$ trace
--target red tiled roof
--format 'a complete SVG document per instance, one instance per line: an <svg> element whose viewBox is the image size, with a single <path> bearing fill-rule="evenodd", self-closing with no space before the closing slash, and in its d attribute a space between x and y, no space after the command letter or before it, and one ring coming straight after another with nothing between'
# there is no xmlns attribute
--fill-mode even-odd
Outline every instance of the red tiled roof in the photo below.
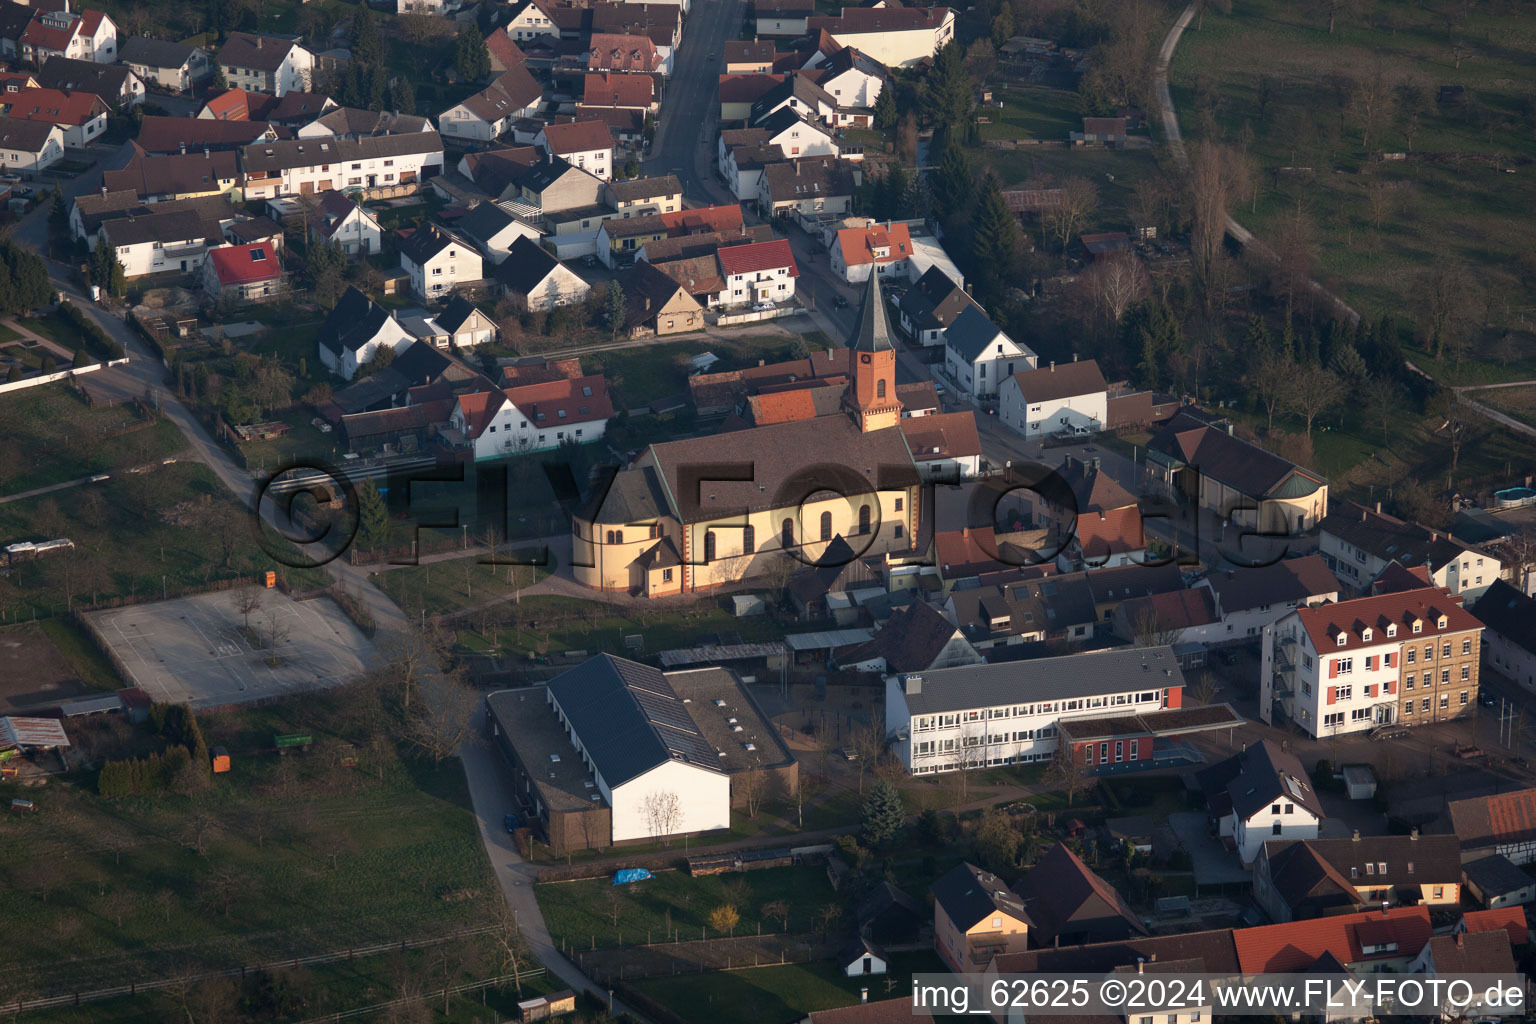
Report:
<svg viewBox="0 0 1536 1024"><path fill-rule="evenodd" d="M791 277L798 277L799 273L789 242L784 239L776 239L772 241L725 247L719 250L718 257L723 271L729 276L787 267Z"/></svg>
<svg viewBox="0 0 1536 1024"><path fill-rule="evenodd" d="M1497 908L1464 912L1462 922L1467 932L1474 933L1504 929L1509 933L1511 944L1518 948L1523 947L1529 942L1530 932L1523 906L1516 905Z"/></svg>
<svg viewBox="0 0 1536 1024"><path fill-rule="evenodd" d="M1317 652L1348 651L1371 646L1408 641L1412 639L1482 629L1481 624L1445 588L1425 588L1362 598L1297 610L1301 622ZM1411 625L1416 619L1422 621L1422 632L1414 635ZM1389 624L1397 625L1397 636L1389 638L1386 631ZM1444 631L1436 625L1441 614L1447 619ZM1363 639L1365 629L1371 629L1371 640ZM1342 645L1337 642L1341 633L1345 639Z"/></svg>
<svg viewBox="0 0 1536 1024"><path fill-rule="evenodd" d="M915 461L920 462L946 458L961 458L981 455L981 444L974 413L967 411L903 418L898 423Z"/></svg>
<svg viewBox="0 0 1536 1024"><path fill-rule="evenodd" d="M81 19L79 25L80 34L93 38L99 30L102 22L106 16L104 12L96 10L86 10L81 13Z"/></svg>
<svg viewBox="0 0 1536 1024"><path fill-rule="evenodd" d="M704 231L731 232L740 230L744 223L741 205L729 205L690 209L685 209L657 215L669 234L697 233Z"/></svg>
<svg viewBox="0 0 1536 1024"><path fill-rule="evenodd" d="M510 37L504 27L498 27L485 37L485 43L493 59L498 62L503 70L523 64L526 58L522 51Z"/></svg>
<svg viewBox="0 0 1536 1024"><path fill-rule="evenodd" d="M35 15L33 19L22 33L18 42L38 49L63 53L67 50L69 43L81 26L80 18L73 20L67 28L58 28L51 25L41 17Z"/></svg>
<svg viewBox="0 0 1536 1024"><path fill-rule="evenodd" d="M1237 929L1232 933L1241 971L1247 974L1305 972L1322 955L1329 952L1346 965L1386 956L1416 956L1432 934L1428 908L1421 906L1395 908L1288 923ZM1386 942L1396 942L1396 951L1365 956L1361 944L1380 944Z"/></svg>
<svg viewBox="0 0 1536 1024"><path fill-rule="evenodd" d="M814 418L816 414L814 397L809 389L797 389L760 395L752 397L753 419L757 426Z"/></svg>
<svg viewBox="0 0 1536 1024"><path fill-rule="evenodd" d="M495 391L467 393L457 396L458 406L463 415L465 426L465 433L472 438L480 436L495 415L506 401L506 396L500 389Z"/></svg>
<svg viewBox="0 0 1536 1024"><path fill-rule="evenodd" d="M579 423L610 419L615 414L604 377L599 374L569 379L564 379L524 385L505 389L506 399L532 420L541 415L545 417L538 423L545 427L558 423ZM584 394L584 389L590 389L591 395Z"/></svg>
<svg viewBox="0 0 1536 1024"><path fill-rule="evenodd" d="M83 125L94 117L107 112L107 107L99 97L91 93L35 88L0 95L0 102L10 107L7 113L10 117L76 126Z"/></svg>
<svg viewBox="0 0 1536 1024"><path fill-rule="evenodd" d="M229 121L234 120L243 121L249 119L249 106L246 93L239 89L231 89L208 100L204 106L213 119Z"/></svg>
<svg viewBox="0 0 1536 1024"><path fill-rule="evenodd" d="M935 545L937 560L941 572L948 576L959 574L963 575L965 570L995 567L999 564L996 555L997 547L994 530L990 527L969 528L971 529L942 531L935 534Z"/></svg>
<svg viewBox="0 0 1536 1024"><path fill-rule="evenodd" d="M544 135L548 149L553 153L560 155L612 148L613 138L606 124L595 119L558 124L547 124L544 129Z"/></svg>
<svg viewBox="0 0 1536 1024"><path fill-rule="evenodd" d="M1075 521L1075 535L1086 557L1093 560L1116 554L1139 550L1145 547L1141 514L1137 507L1080 512Z"/></svg>
<svg viewBox="0 0 1536 1024"><path fill-rule="evenodd" d="M912 246L908 226L904 223L894 223L887 225L876 225L866 228L846 228L838 231L838 242L845 265L851 266L878 263L889 263L909 258L912 254ZM875 256L876 250L888 250L884 256Z"/></svg>
<svg viewBox="0 0 1536 1024"><path fill-rule="evenodd" d="M720 75L718 81L718 97L721 103L753 103L784 81L786 76L782 74L739 74L737 75Z"/></svg>
<svg viewBox="0 0 1536 1024"><path fill-rule="evenodd" d="M834 36L853 33L911 31L922 29L938 30L946 16L952 13L948 8L864 8L844 7L840 17L822 16L807 18L807 28L812 35L824 30Z"/></svg>
<svg viewBox="0 0 1536 1024"><path fill-rule="evenodd" d="M654 100L654 80L649 76L599 72L586 74L584 82L583 104L587 106L639 107L649 107Z"/></svg>
<svg viewBox="0 0 1536 1024"><path fill-rule="evenodd" d="M592 33L589 47L589 68L596 70L609 70L647 73L657 71L663 61L650 38L641 36Z"/></svg>
<svg viewBox="0 0 1536 1024"><path fill-rule="evenodd" d="M225 286L245 284L282 278L283 271L276 251L265 242L245 245L219 247L209 251L208 258L212 263L220 284Z"/></svg>
<svg viewBox="0 0 1536 1024"><path fill-rule="evenodd" d="M1157 630L1173 630L1208 625L1218 621L1211 593L1206 587L1137 597L1126 600L1119 606L1124 612L1125 620L1134 628L1140 628L1142 616L1149 615ZM1098 543L1097 549L1090 549L1088 541L1083 544L1085 553L1090 559L1116 553L1115 545L1117 537ZM1119 550L1133 550L1122 545Z"/></svg>

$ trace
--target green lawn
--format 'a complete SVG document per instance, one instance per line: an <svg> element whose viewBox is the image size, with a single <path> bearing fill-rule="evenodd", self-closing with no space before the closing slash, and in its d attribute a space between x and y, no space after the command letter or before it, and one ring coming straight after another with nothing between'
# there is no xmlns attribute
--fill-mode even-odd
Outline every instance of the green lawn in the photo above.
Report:
<svg viewBox="0 0 1536 1024"><path fill-rule="evenodd" d="M643 979L632 983L636 989L672 1010L687 1024L716 1024L723 1021L744 1024L773 1024L800 1019L813 1011L852 1005L860 1000L861 989L868 987L871 1002L910 994L913 973L940 973L946 969L934 953L893 955L891 975L896 981L890 988L882 976L847 978L835 964L821 962Z"/></svg>
<svg viewBox="0 0 1536 1024"><path fill-rule="evenodd" d="M297 406L289 411L273 418L289 424L290 430L282 436L268 440L240 443L240 449L249 468L273 471L293 465L298 461L311 459L334 463L341 458L340 436L334 431L324 433L312 424L313 414L307 407Z"/></svg>
<svg viewBox="0 0 1536 1024"><path fill-rule="evenodd" d="M55 618L40 621L39 626L63 655L82 681L87 685L98 690L116 690L127 685L98 647L71 619Z"/></svg>
<svg viewBox="0 0 1536 1024"><path fill-rule="evenodd" d="M1069 91L1042 87L1025 87L1000 91L996 96L1004 105L1001 109L994 107L979 107L976 115L989 118L990 123L980 125L980 135L983 140L1008 139L1028 139L1065 141L1071 131L1081 131L1082 115L1077 94Z"/></svg>
<svg viewBox="0 0 1536 1024"><path fill-rule="evenodd" d="M583 369L589 373L603 372L609 385L621 394L620 407L642 405L656 398L684 393L691 368L688 361L692 357L709 351L721 359L709 372L719 372L756 365L759 360L774 361L790 358L795 339L780 333L736 334L729 338L709 338L657 343L640 347L596 353L582 357Z"/></svg>
<svg viewBox="0 0 1536 1024"><path fill-rule="evenodd" d="M459 641L470 650L489 650L493 645L502 650L542 654L572 650L625 654L624 636L643 636L644 654L651 655L663 650L698 645L704 636L726 630L737 631L747 643L781 639L787 627L767 615L736 618L722 608L701 604L680 610L638 612L631 616L600 600L541 595L528 597L519 603L499 605L503 626L491 628L489 637L479 633L461 632ZM515 615L515 626L505 617Z"/></svg>
<svg viewBox="0 0 1536 1024"><path fill-rule="evenodd" d="M1005 188L1040 179L1064 180L1073 177L1083 177L1093 185L1098 197L1097 207L1083 233L1133 228L1131 212L1135 182L1158 172L1158 166L1152 150L1070 149L1027 148L1012 151L977 149L968 151L978 169L989 167L996 172ZM1034 241L1041 244L1037 229Z"/></svg>
<svg viewBox="0 0 1536 1024"><path fill-rule="evenodd" d="M19 391L0 402L0 437L5 438L4 451L0 451L0 494L13 494L98 473L120 470L154 461L181 450L186 440L169 420L143 427L144 420L131 406L91 407L63 382Z"/></svg>
<svg viewBox="0 0 1536 1024"><path fill-rule="evenodd" d="M1272 239L1299 211L1315 227L1318 276L1371 320L1387 312L1404 320L1423 316L1427 277L1463 265L1468 278L1470 358L1436 379L1458 383L1536 375L1536 332L1522 312L1536 303L1536 262L1523 224L1536 197L1536 181L1521 163L1536 156L1536 138L1530 130L1529 68L1536 59L1536 30L1523 8L1470 5L1442 18L1441 7L1397 1L1372 6L1369 13L1344 14L1331 35L1320 6L1277 0L1235 0L1231 16L1206 11L1203 30L1186 32L1173 62L1170 83L1185 135L1195 139L1215 132L1230 142L1251 131L1250 154L1260 171L1256 209L1251 195L1234 214L1261 238ZM1366 144L1366 105L1352 99L1350 81L1373 83L1379 71L1391 100ZM1445 85L1463 86L1469 99L1464 106L1438 104L1437 93ZM1407 159L1377 162L1382 151L1406 153ZM1458 68L1452 41L1465 45ZM1276 173L1281 166L1310 171Z"/></svg>
<svg viewBox="0 0 1536 1024"><path fill-rule="evenodd" d="M22 336L12 328L4 324L0 324L0 343L8 342L20 339Z"/></svg>
<svg viewBox="0 0 1536 1024"><path fill-rule="evenodd" d="M679 940L696 939L713 931L706 925L709 913L726 902L735 905L740 915L737 934L755 933L760 923L764 932L786 931L782 922L762 914L763 905L780 900L789 906L788 932L810 931L816 924L816 915L824 905L841 902L821 869L809 865L694 878L683 871L658 872L652 879L617 887L607 878L540 884L535 891L549 930L557 943L562 941L579 948L604 947L664 940L668 916Z"/></svg>
<svg viewBox="0 0 1536 1024"><path fill-rule="evenodd" d="M56 342L72 352L76 349L88 345L85 335L73 324L67 320L56 310L39 317L18 318L18 323L43 337Z"/></svg>
<svg viewBox="0 0 1536 1024"><path fill-rule="evenodd" d="M12 868L0 875L0 913L28 940L0 947L0 977L42 993L164 975L176 969L223 967L474 926L488 919L490 901L500 898L478 837L461 769L451 760L439 766L397 756L390 746L355 748L370 731L353 713L346 694L329 693L200 719L208 744L227 747L234 764L202 793L107 800L94 794L94 772L24 791L40 807L37 815L0 820L0 836ZM71 726L77 746L99 757L155 748L147 731L104 719ZM315 750L279 759L268 751L273 733L298 731L315 736ZM362 757L359 768L341 767L340 756L350 752ZM0 798L22 791L6 783Z"/></svg>
<svg viewBox="0 0 1536 1024"><path fill-rule="evenodd" d="M372 581L403 608L412 609L423 608L432 613L448 613L507 596L538 581L554 570L553 555L547 565L518 564L514 565L482 564L483 555L472 555L467 557L398 568L376 573ZM531 563L537 555L530 548L497 556Z"/></svg>

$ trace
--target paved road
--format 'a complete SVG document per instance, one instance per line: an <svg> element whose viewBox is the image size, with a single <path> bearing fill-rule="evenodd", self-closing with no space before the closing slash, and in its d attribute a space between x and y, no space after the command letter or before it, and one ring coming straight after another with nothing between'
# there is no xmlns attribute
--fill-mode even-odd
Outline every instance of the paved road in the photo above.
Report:
<svg viewBox="0 0 1536 1024"><path fill-rule="evenodd" d="M5 496L0 498L0 504L3 504L40 496L46 494L76 487L92 482L91 475Z"/></svg>
<svg viewBox="0 0 1536 1024"><path fill-rule="evenodd" d="M745 0L711 0L693 4L674 58L674 70L661 101L661 113L650 156L643 164L646 175L676 174L682 184L685 198L696 202L731 202L728 192L715 181L713 167L717 136L718 106L716 101L723 43L738 36L744 13Z"/></svg>

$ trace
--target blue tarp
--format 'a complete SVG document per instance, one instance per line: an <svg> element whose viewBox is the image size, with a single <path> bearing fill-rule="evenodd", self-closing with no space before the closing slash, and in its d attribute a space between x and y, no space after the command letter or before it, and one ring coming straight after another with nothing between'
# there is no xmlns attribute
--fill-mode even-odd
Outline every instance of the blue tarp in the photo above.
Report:
<svg viewBox="0 0 1536 1024"><path fill-rule="evenodd" d="M616 872L613 878L612 885L619 885L652 878L651 874L647 869L639 868L623 869Z"/></svg>

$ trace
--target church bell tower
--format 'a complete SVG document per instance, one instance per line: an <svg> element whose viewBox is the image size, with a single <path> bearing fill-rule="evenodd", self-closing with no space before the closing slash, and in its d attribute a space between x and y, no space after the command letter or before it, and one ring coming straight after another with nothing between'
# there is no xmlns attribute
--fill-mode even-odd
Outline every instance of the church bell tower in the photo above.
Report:
<svg viewBox="0 0 1536 1024"><path fill-rule="evenodd" d="M872 267L858 322L857 331L849 346L852 350L851 380L842 403L863 433L896 426L900 417L900 404L895 393L895 353L877 273Z"/></svg>

